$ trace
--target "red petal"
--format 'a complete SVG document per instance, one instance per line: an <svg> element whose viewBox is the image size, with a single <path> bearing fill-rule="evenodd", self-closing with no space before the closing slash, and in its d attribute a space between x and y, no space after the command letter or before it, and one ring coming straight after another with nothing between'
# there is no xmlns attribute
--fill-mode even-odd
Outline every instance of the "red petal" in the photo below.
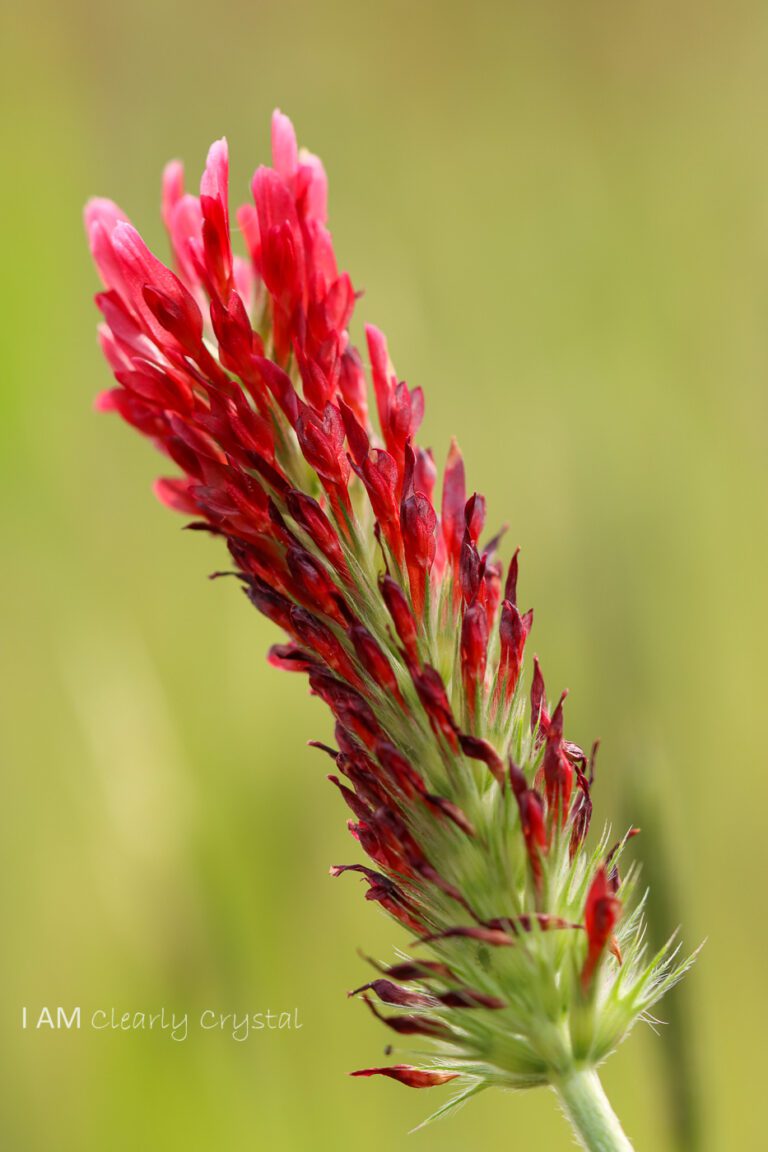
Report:
<svg viewBox="0 0 768 1152"><path fill-rule="evenodd" d="M355 1077L369 1077L377 1075L386 1076L412 1088L427 1088L441 1085L456 1078L459 1074L455 1073L436 1071L426 1071L405 1065L394 1065L389 1067L369 1068L355 1071L349 1074Z"/></svg>
<svg viewBox="0 0 768 1152"><path fill-rule="evenodd" d="M446 550L454 566L458 565L464 529L464 510L466 502L465 477L464 463L456 441L452 439L444 475L441 516L442 524L442 531L446 546Z"/></svg>
<svg viewBox="0 0 768 1152"><path fill-rule="evenodd" d="M298 167L298 150L295 132L292 124L289 118L281 113L279 109L275 109L272 116L271 133L272 155L274 168L284 180L289 181L295 174Z"/></svg>

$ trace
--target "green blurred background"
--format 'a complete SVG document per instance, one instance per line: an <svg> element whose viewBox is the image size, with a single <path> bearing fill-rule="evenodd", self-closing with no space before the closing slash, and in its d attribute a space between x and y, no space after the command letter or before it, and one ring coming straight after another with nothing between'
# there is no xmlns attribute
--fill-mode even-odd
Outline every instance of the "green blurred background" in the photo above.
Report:
<svg viewBox="0 0 768 1152"><path fill-rule="evenodd" d="M2 452L2 902L1 1146L12 1152L390 1150L445 1095L411 1092L388 1082L351 1082L345 1071L381 1060L386 1035L344 991L368 978L356 946L387 958L398 936L351 879L331 881L327 865L357 858L340 805L306 739L329 735L328 717L299 680L269 670L263 655L273 633L228 582L206 582L223 557L215 542L189 535L149 494L160 460L114 419L94 415L91 399L109 380L95 343L94 276L79 221L88 194L117 198L153 246L164 252L157 202L162 163L181 155L194 184L211 140L226 132L233 155L233 198L245 199L251 168L267 158L269 114L279 104L330 171L332 225L341 261L365 293L359 313L387 330L398 372L428 393L425 439L441 454L458 431L472 483L488 495L492 523L507 519L523 553L522 600L536 605L535 641L552 691L569 686L570 733L583 744L603 736L596 819L645 825L636 847L658 892L653 935L682 920L687 944L709 941L691 978L662 1006L660 1036L642 1026L605 1068L606 1087L639 1149L700 1151L765 1148L764 1111L752 1098L765 1054L766 696L766 423L768 419L768 7L757 0L700 2L346 3L35 0L2 12ZM304 1029L235 1041L213 1033L176 1044L163 1034L21 1032L20 1006L245 1011L298 1007ZM515 1097L487 1093L457 1116L408 1139L423 1152L481 1146L564 1150L571 1138L546 1092Z"/></svg>

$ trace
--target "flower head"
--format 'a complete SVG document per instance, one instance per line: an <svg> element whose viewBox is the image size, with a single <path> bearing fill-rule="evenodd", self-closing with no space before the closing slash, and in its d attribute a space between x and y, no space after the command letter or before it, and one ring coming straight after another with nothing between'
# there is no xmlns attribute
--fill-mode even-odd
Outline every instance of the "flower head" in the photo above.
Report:
<svg viewBox="0 0 768 1152"><path fill-rule="evenodd" d="M382 332L365 330L376 422L371 419L364 356L350 343L349 326L356 298L350 277L338 268L327 224L327 181L319 159L298 149L291 122L277 111L272 121L272 166L255 170L251 200L236 212L247 255L232 252L226 141L211 146L198 197L186 192L180 164L169 164L163 179L162 210L172 252L171 268L157 260L115 203L94 199L85 210L88 238L104 288L95 298L104 318L99 338L118 385L98 400L151 439L175 470L155 488L160 499L225 541L247 598L284 634L269 652L274 666L304 673L335 719L335 746L318 745L334 762L329 778L349 810L349 831L370 862L335 865L331 875L356 874L366 883L366 895L404 928L411 942L400 958L354 992L406 1044L432 1044L431 1056L353 1075L381 1074L420 1089L458 1079L463 1096L490 1085L527 1086L551 1082L574 1066L598 1064L683 971L666 949L649 964L643 955L641 906L633 901L634 872L620 880L617 866L627 837L608 854L605 835L588 850L594 759L564 737L564 694L551 707L537 659L527 694L524 662L534 617L518 605L518 552L503 571L498 536L487 537L485 500L468 490L458 445L451 443L437 501L435 459L416 440L425 408L422 392L398 379Z"/></svg>

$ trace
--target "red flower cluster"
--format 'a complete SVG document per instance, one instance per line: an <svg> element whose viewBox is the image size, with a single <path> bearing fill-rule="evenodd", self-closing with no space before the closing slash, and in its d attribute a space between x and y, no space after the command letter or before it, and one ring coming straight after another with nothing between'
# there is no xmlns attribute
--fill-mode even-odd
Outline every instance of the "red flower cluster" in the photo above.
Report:
<svg viewBox="0 0 768 1152"><path fill-rule="evenodd" d="M87 236L105 288L95 298L104 318L100 339L118 385L99 400L150 439L182 474L157 482L162 501L195 519L192 525L224 538L250 601L287 635L269 654L275 666L302 671L335 716L337 749L326 748L340 773L330 777L352 811L351 831L376 866L337 866L363 874L369 896L422 939L466 938L493 947L513 945L521 932L578 926L541 910L545 859L566 827L574 855L589 828L591 771L581 750L563 740L563 697L549 715L540 667L534 663L528 757L535 779L512 759L513 714L522 706L519 680L533 615L517 605L518 553L513 556L503 585L496 538L483 545L485 500L466 491L463 458L451 445L438 513L434 457L415 441L425 411L422 393L396 378L381 331L365 330L379 432L368 417L366 370L348 331L356 296L348 274L339 271L327 226L327 183L320 160L298 149L291 122L276 112L272 124L273 168L259 167L252 180L253 201L236 213L249 258L233 255L228 204L228 157L224 140L211 146L198 197L185 192L180 164L170 164L163 180L162 210L173 253L173 270L160 263L114 203L94 199L86 209ZM510 790L517 803L536 911L520 909L492 874L475 827L488 789ZM500 1011L504 1002L466 986L448 965L426 962L408 971L394 968L387 975L431 983L431 1004ZM585 989L613 930L619 907L601 871L587 899ZM462 890L451 859L465 851L488 873L488 907L475 907ZM413 1086L442 1083L452 1075L397 1066L379 1071ZM380 979L367 987L385 1002L417 1007L420 996ZM435 1020L417 1015L388 1018L396 1030L436 1034Z"/></svg>

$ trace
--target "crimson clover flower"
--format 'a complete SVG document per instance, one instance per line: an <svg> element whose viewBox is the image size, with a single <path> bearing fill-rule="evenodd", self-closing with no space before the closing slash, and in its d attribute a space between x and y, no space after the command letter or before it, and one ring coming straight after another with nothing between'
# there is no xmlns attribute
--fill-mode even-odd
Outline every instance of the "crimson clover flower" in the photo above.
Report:
<svg viewBox="0 0 768 1152"><path fill-rule="evenodd" d="M293 126L277 111L272 120L272 167L256 168L251 199L236 214L247 253L232 254L226 141L211 146L198 197L186 191L180 163L165 168L161 209L171 246L171 268L152 254L122 211L111 200L93 199L85 210L88 239L104 288L98 295L101 346L118 385L97 400L141 432L167 457L174 473L155 485L160 500L192 519L189 526L223 538L247 599L284 634L268 655L275 667L304 673L335 719L335 745L317 744L334 762L329 778L350 810L349 831L371 862L335 865L331 874L357 873L366 884L366 894L408 932L409 947L354 992L386 1027L417 1049L412 1061L356 1071L354 1076L385 1076L417 1089L455 1081L460 1092L440 1112L487 1087L554 1085L587 1148L628 1147L593 1071L687 968L670 945L648 961L634 868L622 880L617 866L630 832L609 851L607 834L587 848L596 747L590 756L564 737L564 693L551 708L537 659L527 694L523 660L534 617L518 603L518 552L503 571L498 536L487 539L485 500L467 489L462 454L451 443L438 501L433 453L417 444L425 398L396 376L382 332L366 328L367 364L348 336L357 294L347 273L339 271L327 223L327 180L320 160L297 147ZM378 427L368 410L370 375Z"/></svg>

